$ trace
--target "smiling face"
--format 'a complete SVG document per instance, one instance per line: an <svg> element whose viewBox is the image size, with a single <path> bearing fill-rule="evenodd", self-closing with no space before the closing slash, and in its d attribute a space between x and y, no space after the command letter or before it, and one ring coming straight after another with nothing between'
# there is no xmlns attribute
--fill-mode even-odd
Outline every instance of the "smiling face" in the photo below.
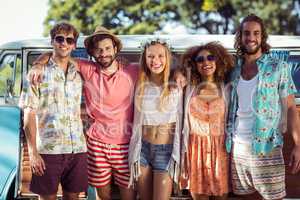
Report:
<svg viewBox="0 0 300 200"><path fill-rule="evenodd" d="M160 44L153 44L155 45L150 45L150 46L146 48L146 63L147 67L153 75L154 74L160 74L164 71L166 64L166 50L164 46Z"/></svg>
<svg viewBox="0 0 300 200"><path fill-rule="evenodd" d="M57 33L51 43L53 47L54 53L56 56L64 58L64 57L68 57L70 56L72 51L76 48L76 42L75 42L73 33L59 32L61 33Z"/></svg>
<svg viewBox="0 0 300 200"><path fill-rule="evenodd" d="M206 79L211 78L213 78L214 74L216 70L216 65L215 56L210 53L209 51L205 50L201 50L197 55L197 57L195 58L197 69L197 70L200 74L202 78Z"/></svg>
<svg viewBox="0 0 300 200"><path fill-rule="evenodd" d="M261 27L259 23L253 21L249 21L244 23L242 29L242 46L244 53L248 54L249 55L257 54L261 53L262 33Z"/></svg>
<svg viewBox="0 0 300 200"><path fill-rule="evenodd" d="M115 47L113 42L112 39L108 38L106 38L96 42L92 51L93 56L96 60L96 62L102 66L104 68L111 66L111 65L114 60L116 56L117 51L117 47Z"/></svg>

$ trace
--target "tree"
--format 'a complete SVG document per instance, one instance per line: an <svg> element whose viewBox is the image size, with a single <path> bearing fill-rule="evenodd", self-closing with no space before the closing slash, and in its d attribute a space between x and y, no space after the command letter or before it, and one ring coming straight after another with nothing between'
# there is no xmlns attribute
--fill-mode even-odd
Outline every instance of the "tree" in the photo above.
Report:
<svg viewBox="0 0 300 200"><path fill-rule="evenodd" d="M286 1L288 0L261 0L251 1L235 0L231 0L233 6L236 11L236 16L235 14L234 19L235 27L239 23L239 19L246 15L250 13L254 13L262 18L267 26L267 30L269 34L290 35L300 35L299 12L299 7L296 9L300 1L292 0Z"/></svg>
<svg viewBox="0 0 300 200"><path fill-rule="evenodd" d="M49 30L57 21L66 20L73 24L82 34L91 34L94 30L96 26L100 24L112 30L118 34L151 34L157 31L162 30L165 25L171 22L176 22L185 26L189 32L194 33L226 34L233 33L241 18L250 13L255 13L265 20L270 34L300 34L299 14L299 10L297 10L295 5L299 5L299 0L292 0L288 1L284 0L254 0L250 1L242 0L195 0L191 1L187 0L144 0L140 1L130 0L49 0L50 9L44 23L45 27L45 34L49 34Z"/></svg>
<svg viewBox="0 0 300 200"><path fill-rule="evenodd" d="M84 34L89 34L93 32L96 26L100 24L110 29L114 30L115 33L122 34L140 34L153 33L154 31L161 30L165 23L172 20L178 20L177 7L185 2L183 1L160 1L146 0L142 1L124 0L68 0L64 1L58 0L49 0L50 9L44 23L46 28L44 33L48 33L52 25L58 21L65 20L69 21Z"/></svg>

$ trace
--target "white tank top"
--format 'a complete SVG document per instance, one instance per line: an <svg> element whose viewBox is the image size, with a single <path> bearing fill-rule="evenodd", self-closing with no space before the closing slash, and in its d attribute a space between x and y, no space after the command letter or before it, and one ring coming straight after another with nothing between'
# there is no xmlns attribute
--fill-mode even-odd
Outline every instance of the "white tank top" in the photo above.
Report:
<svg viewBox="0 0 300 200"><path fill-rule="evenodd" d="M234 141L241 143L250 143L252 139L251 137L253 128L255 121L255 116L253 110L254 110L252 106L253 104L253 100L255 100L256 96L256 91L258 80L258 76L256 75L255 77L250 80L244 80L241 76L237 86L238 104L238 106L236 122L234 138Z"/></svg>
<svg viewBox="0 0 300 200"><path fill-rule="evenodd" d="M165 124L169 123L176 122L176 118L178 109L179 97L179 93L178 89L171 89L170 94L167 98L167 103L164 105L166 105L162 111L159 110L160 99L160 95L162 91L162 87L150 85L147 85L147 87L145 87L143 100L142 104L141 111L144 115L143 125L156 125Z"/></svg>

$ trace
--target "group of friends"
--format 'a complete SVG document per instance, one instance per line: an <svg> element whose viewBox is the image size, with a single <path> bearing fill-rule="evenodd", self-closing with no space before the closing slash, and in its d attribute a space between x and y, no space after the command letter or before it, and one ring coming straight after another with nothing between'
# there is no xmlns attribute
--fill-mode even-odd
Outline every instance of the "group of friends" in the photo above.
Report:
<svg viewBox="0 0 300 200"><path fill-rule="evenodd" d="M121 39L105 28L100 26L84 40L85 47L92 60L73 59L70 52L75 49L78 36L77 30L70 23L60 23L55 25L50 32L53 52L41 54L28 74L28 81L23 87L19 105L24 110L24 129L28 145L31 168L33 173L30 188L32 192L39 194L41 199L46 200L56 199L59 183L62 187L63 199L78 199L78 194L87 190L88 185L96 189L98 197L103 200L111 200L112 181L119 187L121 199L132 200L138 197L142 200L170 200L173 186L178 185L180 189L188 189L193 199L200 200L207 200L211 197L218 200L227 199L227 194L231 191L245 199L261 199L272 200L281 199L286 195L285 186L285 165L282 152L283 140L283 133L289 130L293 137L295 145L291 155L291 173L297 173L300 168L300 125L294 99L296 91L287 63L270 55L266 29L262 19L252 13L243 19L236 32L235 42L236 56L231 55L219 42L211 42L189 48L182 56L181 64L170 77L172 54L168 42L159 38L146 41L142 44L139 65L129 63L118 55L122 47ZM81 104L83 100L91 123L87 131L83 131Z"/></svg>

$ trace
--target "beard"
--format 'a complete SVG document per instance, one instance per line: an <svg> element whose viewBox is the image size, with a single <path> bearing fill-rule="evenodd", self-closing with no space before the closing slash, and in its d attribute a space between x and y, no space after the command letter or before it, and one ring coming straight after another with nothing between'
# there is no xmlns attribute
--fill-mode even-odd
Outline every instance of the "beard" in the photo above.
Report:
<svg viewBox="0 0 300 200"><path fill-rule="evenodd" d="M110 66L111 66L111 65L116 58L117 56L115 55L113 56L97 57L95 59L96 61L101 67L106 68Z"/></svg>
<svg viewBox="0 0 300 200"><path fill-rule="evenodd" d="M247 45L243 45L242 47L242 51L244 54L253 55L257 53L261 48L261 44L257 45L254 49L249 49L245 46Z"/></svg>

